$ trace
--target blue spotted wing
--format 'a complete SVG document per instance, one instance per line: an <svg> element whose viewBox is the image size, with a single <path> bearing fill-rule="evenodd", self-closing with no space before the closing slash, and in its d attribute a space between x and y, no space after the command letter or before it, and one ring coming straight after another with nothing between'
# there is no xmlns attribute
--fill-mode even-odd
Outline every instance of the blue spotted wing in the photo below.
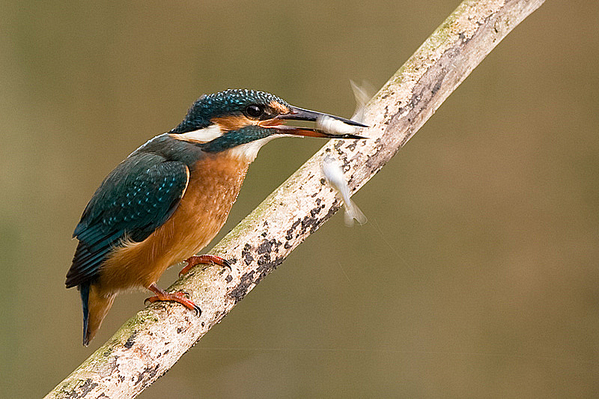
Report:
<svg viewBox="0 0 599 399"><path fill-rule="evenodd" d="M100 266L114 247L122 245L123 240L142 241L168 220L177 207L188 184L189 170L183 162L169 161L156 154L146 153L138 153L129 157L112 171L95 193L85 209L80 222L74 231L74 235L79 241L71 267L67 274L66 284L67 288L93 281L98 275Z"/></svg>

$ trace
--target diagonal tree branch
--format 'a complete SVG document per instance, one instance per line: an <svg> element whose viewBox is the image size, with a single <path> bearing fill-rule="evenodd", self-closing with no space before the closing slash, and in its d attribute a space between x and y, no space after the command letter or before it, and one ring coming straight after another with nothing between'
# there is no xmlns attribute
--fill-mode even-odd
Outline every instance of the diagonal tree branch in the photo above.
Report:
<svg viewBox="0 0 599 399"><path fill-rule="evenodd" d="M204 312L199 318L179 304L156 303L141 311L121 327L114 336L53 390L45 398L126 398L135 397L162 375L214 325L220 322L240 300L274 269L307 237L314 232L340 208L341 201L323 178L319 163L326 153L332 154L343 162L345 176L353 193L357 191L405 144L455 89L498 43L519 23L542 4L545 0L465 0L398 71L369 103L365 112L365 120L371 127L363 132L370 140L348 141L336 140L326 145L273 193L213 248L212 253L232 261L233 271L217 267L193 270L169 289L186 291Z"/></svg>

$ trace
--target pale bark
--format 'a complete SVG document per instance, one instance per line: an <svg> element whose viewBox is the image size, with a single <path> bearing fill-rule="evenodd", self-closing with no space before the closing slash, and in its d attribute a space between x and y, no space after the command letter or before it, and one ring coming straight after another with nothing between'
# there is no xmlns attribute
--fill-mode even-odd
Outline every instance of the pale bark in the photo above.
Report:
<svg viewBox="0 0 599 399"><path fill-rule="evenodd" d="M192 300L202 308L202 315L198 317L179 304L156 303L141 311L121 327L114 336L53 390L45 398L130 398L136 396L172 367L176 361L229 312L263 278L285 259L294 249L337 211L341 204L340 196L324 181L319 162L328 152L343 161L345 174L353 193L365 184L415 133L466 77L511 30L542 4L545 0L465 0L444 22L371 100L366 109L365 120L371 127L361 133L371 139L356 141L335 140L326 145L215 246L211 253L233 261L232 272L217 266L193 270L169 289L188 292Z"/></svg>

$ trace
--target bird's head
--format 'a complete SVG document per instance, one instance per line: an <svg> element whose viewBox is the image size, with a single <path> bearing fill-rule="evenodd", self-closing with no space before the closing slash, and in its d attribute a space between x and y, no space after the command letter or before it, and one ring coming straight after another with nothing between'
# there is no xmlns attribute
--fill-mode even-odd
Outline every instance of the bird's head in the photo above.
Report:
<svg viewBox="0 0 599 399"><path fill-rule="evenodd" d="M239 154L253 160L261 146L272 138L288 135L333 138L359 139L363 137L347 132L343 129L336 131L320 128L298 127L284 124L289 120L319 121L323 118L350 127L367 127L356 121L292 106L280 98L267 92L243 89L230 89L220 92L203 96L196 100L181 123L169 132L175 138L196 143L206 152L219 152L231 149L238 150Z"/></svg>

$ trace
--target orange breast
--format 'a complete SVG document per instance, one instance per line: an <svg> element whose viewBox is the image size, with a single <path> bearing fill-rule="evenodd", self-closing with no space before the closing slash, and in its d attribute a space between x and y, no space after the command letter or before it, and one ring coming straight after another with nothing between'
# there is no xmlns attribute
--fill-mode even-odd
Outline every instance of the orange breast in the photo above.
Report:
<svg viewBox="0 0 599 399"><path fill-rule="evenodd" d="M207 245L221 229L239 192L249 164L246 160L220 153L206 157L199 161L190 172L190 179L184 195L177 209L170 218L144 241L137 243L130 243L116 250L104 263L99 283L102 291L108 293L136 287L147 287L158 280L168 267L180 262L197 253Z"/></svg>

